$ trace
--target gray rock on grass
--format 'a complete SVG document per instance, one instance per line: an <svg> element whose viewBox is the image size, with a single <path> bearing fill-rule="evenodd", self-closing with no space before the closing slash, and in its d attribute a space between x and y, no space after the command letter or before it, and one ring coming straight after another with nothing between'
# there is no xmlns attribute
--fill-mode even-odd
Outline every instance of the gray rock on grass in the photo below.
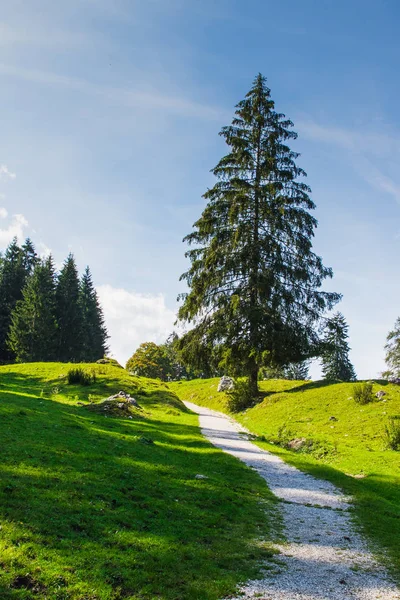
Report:
<svg viewBox="0 0 400 600"><path fill-rule="evenodd" d="M217 391L220 392L229 391L234 389L235 385L233 378L232 378L228 376L222 376L219 382Z"/></svg>

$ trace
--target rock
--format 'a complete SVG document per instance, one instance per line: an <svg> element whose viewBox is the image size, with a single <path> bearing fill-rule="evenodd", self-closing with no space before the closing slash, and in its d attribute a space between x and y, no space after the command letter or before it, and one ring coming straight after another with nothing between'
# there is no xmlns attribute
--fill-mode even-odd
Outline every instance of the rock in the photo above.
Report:
<svg viewBox="0 0 400 600"><path fill-rule="evenodd" d="M90 410L104 415L109 414L116 417L125 417L132 418L134 408L137 415L137 410L142 410L135 398L131 397L128 393L121 390L121 391L116 394L112 395L98 403L93 403L86 407Z"/></svg>
<svg viewBox="0 0 400 600"><path fill-rule="evenodd" d="M231 377L227 376L223 376L220 380L219 382L217 391L220 392L229 391L233 389L234 389L235 385L234 381Z"/></svg>
<svg viewBox="0 0 400 600"><path fill-rule="evenodd" d="M332 416L328 419L331 421L338 421L338 419L334 416Z"/></svg>
<svg viewBox="0 0 400 600"><path fill-rule="evenodd" d="M306 442L306 438L296 438L288 442L287 446L292 450L298 450L303 447Z"/></svg>
<svg viewBox="0 0 400 600"><path fill-rule="evenodd" d="M121 400L129 404L133 404L134 406L139 407L139 406L135 398L131 397L130 394L127 393L123 391L121 391L109 397L109 398L106 399L110 401L115 400Z"/></svg>
<svg viewBox="0 0 400 600"><path fill-rule="evenodd" d="M208 479L208 477L204 475L200 474L196 474L195 477L195 479L202 480Z"/></svg>
<svg viewBox="0 0 400 600"><path fill-rule="evenodd" d="M380 390L375 394L376 398L380 399L384 397L385 395L386 397L386 392L384 390Z"/></svg>

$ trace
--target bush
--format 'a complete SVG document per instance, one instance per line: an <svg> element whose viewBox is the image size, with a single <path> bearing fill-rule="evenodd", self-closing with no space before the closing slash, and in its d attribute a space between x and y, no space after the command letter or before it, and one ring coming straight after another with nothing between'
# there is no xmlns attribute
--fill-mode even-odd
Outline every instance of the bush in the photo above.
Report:
<svg viewBox="0 0 400 600"><path fill-rule="evenodd" d="M247 380L239 380L235 382L235 387L231 390L227 392L227 398L228 396L227 404L229 411L234 413L239 412L247 408L252 405L254 400L252 396L251 391L249 384Z"/></svg>
<svg viewBox="0 0 400 600"><path fill-rule="evenodd" d="M362 383L354 384L353 391L353 396L356 403L363 405L373 402L374 398L372 393L373 385L371 382L366 382Z"/></svg>
<svg viewBox="0 0 400 600"><path fill-rule="evenodd" d="M96 375L94 371L89 372L79 367L68 370L67 377L68 384L72 385L74 384L88 386L96 382Z"/></svg>
<svg viewBox="0 0 400 600"><path fill-rule="evenodd" d="M400 450L400 416L393 416L389 418L388 424L385 427L385 436L388 448L395 450Z"/></svg>

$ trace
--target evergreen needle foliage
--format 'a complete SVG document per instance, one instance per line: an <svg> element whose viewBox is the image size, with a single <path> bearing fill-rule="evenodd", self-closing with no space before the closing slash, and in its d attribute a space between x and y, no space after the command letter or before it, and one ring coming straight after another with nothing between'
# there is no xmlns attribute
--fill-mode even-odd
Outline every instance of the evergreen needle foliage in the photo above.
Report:
<svg viewBox="0 0 400 600"><path fill-rule="evenodd" d="M385 361L389 369L383 374L386 376L396 378L400 378L400 318L398 318L395 323L394 329L390 331L387 337L387 343L385 346L386 354Z"/></svg>
<svg viewBox="0 0 400 600"><path fill-rule="evenodd" d="M55 286L55 274L51 256L46 261L38 264L23 291L23 298L18 301L12 315L12 321L8 341L11 351L15 354L17 362L48 361L55 356L57 341L57 332Z"/></svg>
<svg viewBox="0 0 400 600"><path fill-rule="evenodd" d="M200 218L194 225L194 231L183 239L192 247L185 255L191 260L191 268L180 277L189 285L189 293L183 295L184 302L179 311L180 320L195 325L180 341L183 358L192 363L203 356L218 352L221 360L231 371L248 376L253 396L258 392L258 373L260 365L281 365L301 361L317 352L319 341L318 328L322 314L339 300L339 294L319 291L324 278L333 276L331 269L324 267L321 258L312 253L312 239L317 222L308 212L316 207L309 197L310 188L300 180L306 173L296 165L297 154L286 144L297 137L291 121L275 110L265 78L259 73L245 99L238 103L232 125L223 128L220 133L229 147L229 152L212 171L218 182L204 194L207 205Z"/></svg>
<svg viewBox="0 0 400 600"><path fill-rule="evenodd" d="M11 323L11 316L18 300L22 299L22 291L38 259L32 243L28 237L21 249L18 245L17 238L14 238L6 250L5 254L2 258L0 269L0 362L8 362L14 360L14 355L12 349L8 346L7 341Z"/></svg>
<svg viewBox="0 0 400 600"><path fill-rule="evenodd" d="M108 336L102 311L88 266L80 282L75 261L72 253L68 256L60 273L56 275L52 259L40 260L29 237L20 248L15 237L0 260L0 363L60 360L64 362L94 362L104 356L108 350L107 343Z"/></svg>
<svg viewBox="0 0 400 600"><path fill-rule="evenodd" d="M86 268L81 280L79 292L79 304L81 315L81 359L88 362L93 362L101 357L106 355L108 348L107 340L109 336L106 328L102 309L100 305L95 287L92 280L92 276L89 267Z"/></svg>
<svg viewBox="0 0 400 600"><path fill-rule="evenodd" d="M347 341L348 337L348 326L342 314L338 311L327 323L324 341L325 348L321 359L323 375L325 379L332 381L338 380L341 381L354 381L356 377L355 371L353 366L349 359L349 354L350 348Z"/></svg>
<svg viewBox="0 0 400 600"><path fill-rule="evenodd" d="M82 344L82 314L79 299L80 286L78 272L73 254L69 254L62 268L58 278L56 293L56 304L58 328L58 359L62 362L69 362L77 359L80 353Z"/></svg>

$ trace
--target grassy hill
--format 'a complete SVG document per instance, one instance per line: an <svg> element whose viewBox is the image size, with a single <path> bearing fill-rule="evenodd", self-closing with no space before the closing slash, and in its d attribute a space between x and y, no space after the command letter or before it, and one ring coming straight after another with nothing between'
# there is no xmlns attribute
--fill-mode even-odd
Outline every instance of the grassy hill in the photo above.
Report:
<svg viewBox="0 0 400 600"><path fill-rule="evenodd" d="M257 574L260 560L272 556L267 543L260 543L259 538L268 539L275 502L261 479L237 461L214 448L200 435L196 416L188 411L172 391L158 382L131 377L122 369L109 365L82 366L96 371L97 381L90 386L68 385L66 376L70 366L50 363L0 367L0 599L100 600L135 599L215 600L232 592L236 584ZM90 410L86 407L122 389L132 394L143 409L133 410L133 418L111 417ZM195 479L199 473L208 479Z"/></svg>
<svg viewBox="0 0 400 600"><path fill-rule="evenodd" d="M264 400L252 408L234 416L256 436L256 444L280 455L284 460L305 471L333 482L355 498L354 516L364 532L375 545L377 552L385 552L396 579L400 580L400 452L388 449L385 438L385 429L389 416L400 416L400 387L380 382L374 382L373 393L383 389L386 393L382 400L359 406L353 399L354 384L271 380L262 382L260 386L264 394ZM170 387L180 398L217 410L227 412L226 394L217 392L218 379L171 383ZM288 450L288 442L297 438L306 438L299 451Z"/></svg>

